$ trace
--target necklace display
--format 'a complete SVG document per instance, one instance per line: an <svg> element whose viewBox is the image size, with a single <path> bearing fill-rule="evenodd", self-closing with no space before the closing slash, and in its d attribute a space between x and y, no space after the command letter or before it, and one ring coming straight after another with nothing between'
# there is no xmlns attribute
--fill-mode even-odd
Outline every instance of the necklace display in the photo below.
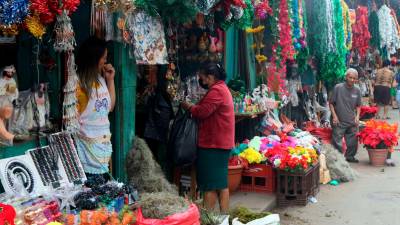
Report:
<svg viewBox="0 0 400 225"><path fill-rule="evenodd" d="M57 152L60 158L65 170L67 176L70 183L78 182L86 179L82 166L79 160L73 139L71 134L63 133L57 133L49 136L49 140L50 148Z"/></svg>
<svg viewBox="0 0 400 225"><path fill-rule="evenodd" d="M61 176L58 173L58 168L57 164L58 160L58 154L53 150L50 147L46 146L46 147L34 149L29 151L29 155L30 155L39 173L41 179L44 185L47 186L61 180Z"/></svg>

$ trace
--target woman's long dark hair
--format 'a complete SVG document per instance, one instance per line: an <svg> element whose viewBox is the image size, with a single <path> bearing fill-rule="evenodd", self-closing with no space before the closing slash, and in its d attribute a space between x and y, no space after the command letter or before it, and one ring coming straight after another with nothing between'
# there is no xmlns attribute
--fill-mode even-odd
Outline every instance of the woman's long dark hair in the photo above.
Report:
<svg viewBox="0 0 400 225"><path fill-rule="evenodd" d="M102 40L95 37L90 37L82 43L78 51L76 62L77 66L77 73L79 77L80 85L81 87L88 96L90 96L92 92L92 88L94 83L98 82L98 77L101 73L98 67L99 62L105 53L107 48L107 42Z"/></svg>

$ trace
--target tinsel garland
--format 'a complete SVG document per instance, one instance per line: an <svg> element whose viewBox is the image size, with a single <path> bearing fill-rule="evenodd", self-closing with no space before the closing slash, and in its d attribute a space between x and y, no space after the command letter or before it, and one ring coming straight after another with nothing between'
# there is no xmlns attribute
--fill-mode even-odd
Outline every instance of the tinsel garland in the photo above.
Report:
<svg viewBox="0 0 400 225"><path fill-rule="evenodd" d="M41 23L40 18L36 15L29 15L31 16L27 16L25 20L25 25L28 30L34 37L38 39L42 39L43 35L46 33L46 27Z"/></svg>
<svg viewBox="0 0 400 225"><path fill-rule="evenodd" d="M29 12L29 0L0 0L0 24L9 26L10 25L18 23L21 23L28 14Z"/></svg>
<svg viewBox="0 0 400 225"><path fill-rule="evenodd" d="M342 11L343 19L344 34L345 38L346 46L347 50L350 50L352 47L352 26L350 20L350 15L349 8L347 4L344 0L341 0Z"/></svg>
<svg viewBox="0 0 400 225"><path fill-rule="evenodd" d="M380 48L380 43L379 24L379 20L378 15L376 11L372 11L370 14L369 19L369 25L368 23L370 34L371 34L370 45L378 49Z"/></svg>
<svg viewBox="0 0 400 225"><path fill-rule="evenodd" d="M68 12L64 10L63 13L57 16L57 21L54 28L55 36L54 47L55 51L60 52L73 51L76 44L74 35L74 31L72 27L71 20L68 15Z"/></svg>
<svg viewBox="0 0 400 225"><path fill-rule="evenodd" d="M397 30L398 35L400 35L400 27L399 23L397 19L396 13L395 13L394 9L391 9L391 14L395 23Z"/></svg>
<svg viewBox="0 0 400 225"><path fill-rule="evenodd" d="M270 15L270 17L273 13L273 11L269 4L269 0L256 0L254 3L255 12L255 16L256 18L261 20L266 19L267 15Z"/></svg>
<svg viewBox="0 0 400 225"><path fill-rule="evenodd" d="M164 22L173 21L177 23L185 23L194 19L196 15L199 11L196 5L196 2L192 0L138 0L134 0L134 5L139 9L143 10L150 15L156 17L161 17Z"/></svg>
<svg viewBox="0 0 400 225"><path fill-rule="evenodd" d="M343 78L345 73L346 67L346 55L347 53L344 38L343 20L342 7L340 0L333 0L333 27L335 35L334 39L336 40L335 47L336 47L335 51L330 52L326 54L322 57L321 70L321 77L324 82L330 87L332 86Z"/></svg>
<svg viewBox="0 0 400 225"><path fill-rule="evenodd" d="M328 23L331 23L331 21L328 22L327 10L329 2L328 0L313 0L312 3L313 7L311 8L312 10L310 14L312 15L311 20L309 31L313 34L309 36L310 41L311 53L319 58L320 58L329 51L328 44L328 36L333 34L328 32Z"/></svg>
<svg viewBox="0 0 400 225"><path fill-rule="evenodd" d="M327 36L327 40L328 52L333 52L336 50L335 41L336 43L335 37L333 23L334 23L333 12L333 2L329 0L327 1L326 2L326 6L325 11L326 9L327 30L328 34Z"/></svg>
<svg viewBox="0 0 400 225"><path fill-rule="evenodd" d="M369 46L369 42L371 37L368 26L368 7L358 6L356 13L356 22L353 26L352 28L353 32L353 49L357 49L358 52L361 58L364 58L368 50Z"/></svg>
<svg viewBox="0 0 400 225"><path fill-rule="evenodd" d="M221 26L224 30L228 29L231 25L235 25L237 28L245 30L245 29L250 28L252 27L254 18L254 7L251 0L244 0L245 4L246 4L246 8L242 8L243 12L243 14L239 17L235 16L235 15L231 18L227 18L226 20Z"/></svg>
<svg viewBox="0 0 400 225"><path fill-rule="evenodd" d="M56 16L60 14L65 10L69 12L69 13L73 13L77 8L80 3L80 0L61 0L61 6L60 8L59 0L31 0L30 10L38 14L40 18L42 23L46 25L51 23L55 20Z"/></svg>
<svg viewBox="0 0 400 225"><path fill-rule="evenodd" d="M380 39L381 49L385 48L388 54L384 57L390 58L390 54L392 54L396 53L396 51L400 46L400 39L397 30L395 22L391 14L391 11L389 7L385 5L384 5L378 10L379 26Z"/></svg>
<svg viewBox="0 0 400 225"><path fill-rule="evenodd" d="M68 59L67 64L67 69L68 75L67 82L64 88L63 114L63 125L65 130L72 133L79 131L80 125L78 118L77 102L76 91L77 85L79 80L77 75L74 54L70 51L67 55Z"/></svg>
<svg viewBox="0 0 400 225"><path fill-rule="evenodd" d="M276 91L277 87L277 84L279 84L278 92L281 98L288 95L286 87L285 79L286 75L286 64L287 60L293 60L295 52L292 41L292 31L290 23L289 11L288 4L287 0L280 0L278 7L273 9L278 11L279 15L278 24L278 40L275 40L275 43L272 48L272 56L271 65L267 68L268 74L268 85L270 89Z"/></svg>

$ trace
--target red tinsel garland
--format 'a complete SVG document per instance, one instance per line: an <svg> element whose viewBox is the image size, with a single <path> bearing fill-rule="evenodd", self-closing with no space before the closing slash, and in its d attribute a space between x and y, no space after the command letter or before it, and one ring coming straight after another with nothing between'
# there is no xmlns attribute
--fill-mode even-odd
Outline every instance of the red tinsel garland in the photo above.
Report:
<svg viewBox="0 0 400 225"><path fill-rule="evenodd" d="M356 15L356 23L352 26L353 38L353 49L357 49L359 54L361 58L364 58L368 50L369 46L369 42L371 37L368 26L368 8L366 7L360 6L357 8Z"/></svg>
<svg viewBox="0 0 400 225"><path fill-rule="evenodd" d="M273 12L273 11L269 4L269 0L262 0L259 4L255 5L255 15L257 19L265 19L267 15L268 15L272 16Z"/></svg>
<svg viewBox="0 0 400 225"><path fill-rule="evenodd" d="M281 0L279 6L279 19L278 23L279 31L279 39L277 43L272 47L273 53L271 63L267 70L269 75L268 78L268 83L270 90L278 91L281 97L287 95L287 92L285 83L286 71L286 64L287 60L293 60L295 52L292 42L292 32L290 22L287 0ZM279 90L276 90L278 85L279 83Z"/></svg>
<svg viewBox="0 0 400 225"><path fill-rule="evenodd" d="M42 23L44 24L48 24L52 23L55 19L56 16L60 14L63 10L67 10L70 14L74 12L77 8L80 3L80 0L62 0L62 5L63 6L59 7L59 1L57 0L31 0L31 5L30 10L38 14Z"/></svg>

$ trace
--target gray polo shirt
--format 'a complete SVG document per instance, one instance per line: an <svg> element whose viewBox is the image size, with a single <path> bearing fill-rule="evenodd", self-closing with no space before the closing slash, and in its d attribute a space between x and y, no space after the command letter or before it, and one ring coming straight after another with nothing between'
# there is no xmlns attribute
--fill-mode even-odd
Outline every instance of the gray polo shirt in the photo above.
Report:
<svg viewBox="0 0 400 225"><path fill-rule="evenodd" d="M336 85L331 96L330 103L334 105L335 111L341 124L350 125L355 124L356 108L361 106L361 92L359 88L355 87L349 88L345 83L341 83Z"/></svg>

